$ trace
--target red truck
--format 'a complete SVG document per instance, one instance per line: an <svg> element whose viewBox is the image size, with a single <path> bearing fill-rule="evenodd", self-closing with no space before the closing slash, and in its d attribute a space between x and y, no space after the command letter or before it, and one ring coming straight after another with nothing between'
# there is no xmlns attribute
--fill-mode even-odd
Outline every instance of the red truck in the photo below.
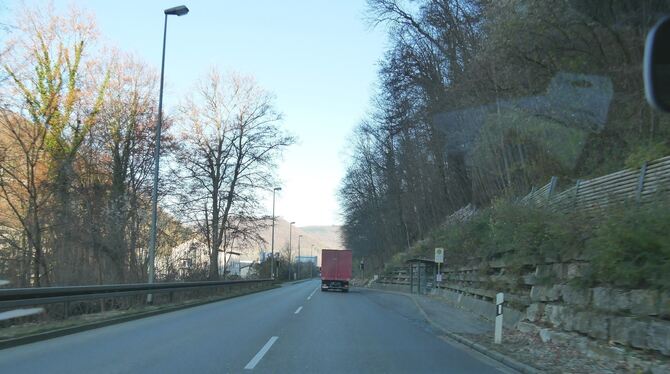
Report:
<svg viewBox="0 0 670 374"><path fill-rule="evenodd" d="M352 250L344 250L322 249L321 272L321 278L322 282L321 287L321 291L325 291L333 289L338 289L348 293L349 288L349 284L352 274Z"/></svg>

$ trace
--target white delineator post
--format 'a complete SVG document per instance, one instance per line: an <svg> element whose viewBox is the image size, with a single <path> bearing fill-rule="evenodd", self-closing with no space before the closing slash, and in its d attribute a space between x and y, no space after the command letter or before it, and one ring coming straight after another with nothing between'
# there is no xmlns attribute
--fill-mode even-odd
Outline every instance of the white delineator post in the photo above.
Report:
<svg viewBox="0 0 670 374"><path fill-rule="evenodd" d="M504 293L496 293L496 310L495 327L494 344L501 344L502 339L503 317L503 313Z"/></svg>

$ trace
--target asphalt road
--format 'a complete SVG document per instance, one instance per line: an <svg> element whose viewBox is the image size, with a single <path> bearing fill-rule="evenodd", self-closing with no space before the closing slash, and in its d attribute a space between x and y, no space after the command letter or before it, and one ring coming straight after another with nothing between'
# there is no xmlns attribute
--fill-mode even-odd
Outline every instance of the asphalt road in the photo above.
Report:
<svg viewBox="0 0 670 374"><path fill-rule="evenodd" d="M84 332L0 351L0 373L241 373L245 372L300 373L483 373L509 371L499 364L463 347L444 340L423 321L408 297L355 288L349 293L319 292L319 281L314 280L272 290Z"/></svg>

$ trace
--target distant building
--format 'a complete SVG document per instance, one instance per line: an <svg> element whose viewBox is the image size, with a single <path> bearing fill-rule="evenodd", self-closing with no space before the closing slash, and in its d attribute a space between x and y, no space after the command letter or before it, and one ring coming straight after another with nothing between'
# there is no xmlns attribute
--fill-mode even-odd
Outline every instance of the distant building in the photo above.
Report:
<svg viewBox="0 0 670 374"><path fill-rule="evenodd" d="M306 263L311 262L315 264L317 263L317 256L297 256L296 260L297 262Z"/></svg>

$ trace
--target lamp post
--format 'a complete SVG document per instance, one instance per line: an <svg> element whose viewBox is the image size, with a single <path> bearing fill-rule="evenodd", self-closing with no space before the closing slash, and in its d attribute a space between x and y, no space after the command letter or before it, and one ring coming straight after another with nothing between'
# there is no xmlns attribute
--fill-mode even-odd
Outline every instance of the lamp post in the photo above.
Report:
<svg viewBox="0 0 670 374"><path fill-rule="evenodd" d="M291 271L290 267L291 261L292 239L292 227L295 223L294 221L289 223L289 256L288 254L289 260L288 258L289 266L288 278L290 281L291 275Z"/></svg>
<svg viewBox="0 0 670 374"><path fill-rule="evenodd" d="M310 265L310 278L313 278L313 269L316 265L316 261L315 261L312 263L310 259L311 264ZM314 252L314 245L311 245L310 255L311 259L314 259L313 250Z"/></svg>
<svg viewBox="0 0 670 374"><path fill-rule="evenodd" d="M301 244L301 239L303 236L304 235L299 235L298 240L298 261L297 265L298 269L298 277L301 277L300 268L301 268L300 264L301 260L300 252Z"/></svg>
<svg viewBox="0 0 670 374"><path fill-rule="evenodd" d="M167 19L169 15L173 15L182 16L187 14L190 10L185 6L182 5L164 10L165 17L164 28L162 56L160 82L159 94L158 117L155 135L154 166L154 176L152 194L152 213L151 230L149 250L149 267L148 282L153 284L155 275L155 257L157 233L157 199L159 174L160 144L162 121L163 88L164 84L165 51L166 47ZM147 298L148 303L152 301L152 296L150 293Z"/></svg>
<svg viewBox="0 0 670 374"><path fill-rule="evenodd" d="M275 278L274 269L274 261L275 263L274 252L275 230L275 219L276 221L275 212L275 201L276 191L281 191L281 187L275 187L273 190L273 198L272 219L272 223L271 246L271 278L273 279Z"/></svg>

